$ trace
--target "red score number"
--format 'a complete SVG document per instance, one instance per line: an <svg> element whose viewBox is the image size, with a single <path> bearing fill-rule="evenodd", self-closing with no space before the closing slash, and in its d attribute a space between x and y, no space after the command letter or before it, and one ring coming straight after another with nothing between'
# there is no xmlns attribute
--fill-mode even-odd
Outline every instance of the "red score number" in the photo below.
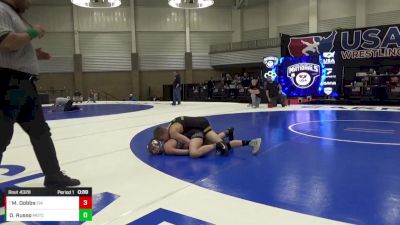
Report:
<svg viewBox="0 0 400 225"><path fill-rule="evenodd" d="M79 199L79 208L82 209L92 209L92 197L90 196L80 196Z"/></svg>

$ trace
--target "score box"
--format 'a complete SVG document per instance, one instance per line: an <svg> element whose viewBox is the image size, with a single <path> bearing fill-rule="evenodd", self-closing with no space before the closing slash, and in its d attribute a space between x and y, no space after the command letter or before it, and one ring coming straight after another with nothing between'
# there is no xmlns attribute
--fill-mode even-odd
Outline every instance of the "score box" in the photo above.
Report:
<svg viewBox="0 0 400 225"><path fill-rule="evenodd" d="M92 221L92 188L68 188L58 189L36 188L7 188L5 191L5 213L6 221L71 221Z"/></svg>
<svg viewBox="0 0 400 225"><path fill-rule="evenodd" d="M79 208L82 209L92 209L92 196L80 196L79 199Z"/></svg>

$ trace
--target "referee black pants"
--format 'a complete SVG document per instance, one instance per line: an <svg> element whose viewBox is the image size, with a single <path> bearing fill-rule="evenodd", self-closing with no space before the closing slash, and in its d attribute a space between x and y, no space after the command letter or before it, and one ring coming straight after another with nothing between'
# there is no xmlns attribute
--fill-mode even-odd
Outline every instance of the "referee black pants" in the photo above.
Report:
<svg viewBox="0 0 400 225"><path fill-rule="evenodd" d="M18 123L29 136L32 145L36 156L43 172L47 176L56 176L60 174L60 169L54 145L52 140L49 126L45 121L42 108L34 82L29 75L16 71L5 69L0 69L0 165L3 154L10 143L13 135L14 128L14 124Z"/></svg>

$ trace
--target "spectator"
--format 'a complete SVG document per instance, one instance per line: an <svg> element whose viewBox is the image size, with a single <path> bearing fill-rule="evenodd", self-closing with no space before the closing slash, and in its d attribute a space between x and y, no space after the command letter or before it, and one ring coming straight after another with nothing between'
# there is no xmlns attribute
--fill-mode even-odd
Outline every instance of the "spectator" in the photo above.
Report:
<svg viewBox="0 0 400 225"><path fill-rule="evenodd" d="M227 73L224 80L224 84L229 87L229 86L232 82L232 78L230 74L228 73Z"/></svg>
<svg viewBox="0 0 400 225"><path fill-rule="evenodd" d="M246 89L250 86L251 82L251 78L249 77L248 73L244 73L242 80L242 82L241 82L244 88Z"/></svg>
<svg viewBox="0 0 400 225"><path fill-rule="evenodd" d="M81 92L77 89L76 89L73 96L73 102L79 103L78 102L82 103L83 102L83 98Z"/></svg>
<svg viewBox="0 0 400 225"><path fill-rule="evenodd" d="M399 82L399 77L395 76L391 76L393 77L390 77L390 84L393 89L395 87L398 86Z"/></svg>
<svg viewBox="0 0 400 225"><path fill-rule="evenodd" d="M213 92L215 87L214 82L212 76L208 82L207 82L208 98L209 99L211 99L213 96Z"/></svg>
<svg viewBox="0 0 400 225"><path fill-rule="evenodd" d="M96 103L97 95L97 93L92 89L90 89L88 97L88 102L91 102Z"/></svg>
<svg viewBox="0 0 400 225"><path fill-rule="evenodd" d="M251 95L251 104L252 108L258 108L261 101L260 88L258 79L254 78L251 80L251 84L249 88L249 91Z"/></svg>
<svg viewBox="0 0 400 225"><path fill-rule="evenodd" d="M234 78L231 83L230 88L230 93L231 97L236 99L237 98L239 89L238 90L240 83L241 85L241 81L239 75L240 74L235 74Z"/></svg>
<svg viewBox="0 0 400 225"><path fill-rule="evenodd" d="M176 101L177 102L179 106L181 103L181 79L180 75L176 70L174 73L175 78L172 85L173 85L173 101L172 105L176 105Z"/></svg>
<svg viewBox="0 0 400 225"><path fill-rule="evenodd" d="M368 75L377 75L376 71L372 68L370 68L368 72Z"/></svg>
<svg viewBox="0 0 400 225"><path fill-rule="evenodd" d="M268 103L272 105L272 107L276 107L278 103L279 104L281 104L283 108L284 107L287 105L287 100L286 96L282 93L282 88L280 84L276 81L272 81L272 79L271 77L267 77L266 91L266 95L268 100Z"/></svg>
<svg viewBox="0 0 400 225"><path fill-rule="evenodd" d="M226 75L226 73L221 73L220 81L223 81L221 82L225 81Z"/></svg>
<svg viewBox="0 0 400 225"><path fill-rule="evenodd" d="M128 100L131 101L136 101L136 100L135 96L131 93L130 95L129 93L129 97Z"/></svg>

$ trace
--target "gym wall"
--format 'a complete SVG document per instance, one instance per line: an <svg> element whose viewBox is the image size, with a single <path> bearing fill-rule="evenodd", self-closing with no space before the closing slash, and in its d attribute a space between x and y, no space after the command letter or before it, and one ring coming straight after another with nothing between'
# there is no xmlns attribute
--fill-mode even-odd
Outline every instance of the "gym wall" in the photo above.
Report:
<svg viewBox="0 0 400 225"><path fill-rule="evenodd" d="M129 93L133 93L143 100L148 99L149 95L162 96L162 84L171 84L173 77L172 72L176 70L180 71L185 82L204 82L212 76L218 79L220 72L212 69L210 57L223 57L223 63L229 64L229 59L235 63L257 60L258 55L270 53L279 56L278 48L223 53L210 55L209 50L210 45L225 43L263 39L278 37L280 33L297 34L310 33L310 2L317 2L318 19L317 26L318 32L331 30L338 27L349 28L364 26L400 23L400 3L396 0L247 0L241 9L235 9L233 0L218 0L212 8L189 11L186 16L184 11L169 7L166 0L125 0L120 8L106 10L77 8L72 6L69 0L34 0L34 6L23 16L33 24L42 24L47 30L48 34L42 39L34 42L35 47L41 47L52 54L53 58L47 62L40 62L41 78L38 85L40 90L52 90L64 89L71 92L78 87L86 95L91 87L106 92L120 99L126 98ZM186 51L191 51L191 66L188 70L184 55ZM189 20L189 37L186 37L187 24L185 19ZM137 60L131 59L136 54Z"/></svg>

